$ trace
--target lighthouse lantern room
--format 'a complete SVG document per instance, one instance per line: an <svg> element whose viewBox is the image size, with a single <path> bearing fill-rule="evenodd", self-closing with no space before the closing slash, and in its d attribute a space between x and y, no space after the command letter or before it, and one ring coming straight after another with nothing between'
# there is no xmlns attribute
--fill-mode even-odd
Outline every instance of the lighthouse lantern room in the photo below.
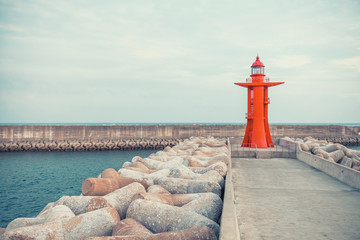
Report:
<svg viewBox="0 0 360 240"><path fill-rule="evenodd" d="M268 104L270 104L270 100L268 96L268 87L279 85L285 82L269 82L269 79L265 75L264 68L265 68L264 64L260 60L258 55L256 61L252 64L251 69L251 73L250 78L246 79L246 83L234 83L237 85L248 88L248 94L247 111L246 115L247 123L246 130L242 144L242 147L260 148L264 148L273 147L273 143L271 137L269 129L268 118Z"/></svg>

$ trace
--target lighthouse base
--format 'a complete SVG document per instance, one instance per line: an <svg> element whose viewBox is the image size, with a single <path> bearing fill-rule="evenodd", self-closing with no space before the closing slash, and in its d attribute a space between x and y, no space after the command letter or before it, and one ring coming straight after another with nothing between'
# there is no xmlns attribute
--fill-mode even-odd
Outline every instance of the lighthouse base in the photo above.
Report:
<svg viewBox="0 0 360 240"><path fill-rule="evenodd" d="M269 128L268 124L266 120L259 126L259 124L255 127L253 122L252 120L248 120L248 121L244 138L241 146L243 147L258 148L265 148L274 147L274 145L271 137Z"/></svg>

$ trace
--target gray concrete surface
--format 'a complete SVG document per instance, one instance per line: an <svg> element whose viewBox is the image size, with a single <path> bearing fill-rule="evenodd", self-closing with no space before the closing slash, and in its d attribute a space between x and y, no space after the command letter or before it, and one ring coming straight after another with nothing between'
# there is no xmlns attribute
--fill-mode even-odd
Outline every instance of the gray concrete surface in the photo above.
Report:
<svg viewBox="0 0 360 240"><path fill-rule="evenodd" d="M265 149L257 148L241 147L241 144L233 144L232 142L231 147L231 156L234 158L296 158L296 146L290 147L289 148L278 145L273 146L275 147Z"/></svg>
<svg viewBox="0 0 360 240"><path fill-rule="evenodd" d="M232 158L232 166L234 193L241 240L252 239L332 239L336 240L349 239L360 239L360 195L359 191L296 159L280 158L267 159L243 158Z"/></svg>
<svg viewBox="0 0 360 240"><path fill-rule="evenodd" d="M222 240L240 240L240 235L238 225L236 210L235 200L234 193L232 172L231 165L231 161L230 161L228 170L225 181L225 188L223 202L223 207L220 226L220 234L219 239Z"/></svg>
<svg viewBox="0 0 360 240"><path fill-rule="evenodd" d="M223 200L223 205L222 214L220 222L220 233L219 240L240 240L240 235L238 225L236 210L233 182L232 171L232 159L230 159L228 166L228 170L225 179L225 186ZM227 139L229 149L231 150L233 145L230 142L229 138Z"/></svg>

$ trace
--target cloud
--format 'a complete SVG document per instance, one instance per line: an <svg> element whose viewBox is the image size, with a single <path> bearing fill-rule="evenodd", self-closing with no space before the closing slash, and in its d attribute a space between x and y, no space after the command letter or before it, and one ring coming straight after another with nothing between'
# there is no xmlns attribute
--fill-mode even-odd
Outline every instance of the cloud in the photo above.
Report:
<svg viewBox="0 0 360 240"><path fill-rule="evenodd" d="M4 31L8 31L14 33L18 33L25 34L29 33L28 29L27 29L23 27L17 26L12 24L8 24L0 23L0 30Z"/></svg>
<svg viewBox="0 0 360 240"><path fill-rule="evenodd" d="M123 38L118 43L118 47L128 49L131 55L141 60L154 60L165 59L171 57L184 56L189 51L184 48L170 42L164 41L157 41L153 39L139 39Z"/></svg>
<svg viewBox="0 0 360 240"><path fill-rule="evenodd" d="M0 92L0 121L19 121L19 117L41 122L51 118L54 113L58 122L69 120L69 111L73 121L102 119L96 114L92 115L93 105L109 120L129 121L136 116L143 121L222 121L237 122L240 114L242 122L246 104L246 91L234 85L233 82L244 82L250 73L250 67L257 54L267 67L267 74L272 81L286 81L281 87L271 89L271 97L278 98L271 106L281 108L287 101L281 101L287 97L293 99L288 111L314 105L314 109L321 104L328 104L322 100L328 96L334 96L334 106L347 106L351 109L356 108L354 99L359 91L359 57L354 57L359 51L359 4L354 0L331 2L306 0L301 3L277 0L273 2L229 1L222 3L203 1L131 1L109 1L105 3L36 0L0 1ZM312 116L298 114L297 122L310 122L313 118L326 119L314 110ZM349 121L358 118L359 114L349 110L345 120ZM279 111L278 121L296 121ZM121 111L114 111L109 103L121 104ZM77 113L78 105L90 113L86 115ZM344 85L337 88L339 78ZM325 121L335 121L332 115ZM17 115L13 115L14 109L19 109ZM54 109L50 114L45 108ZM43 108L35 107L41 104Z"/></svg>
<svg viewBox="0 0 360 240"><path fill-rule="evenodd" d="M312 62L311 58L307 56L303 55L285 55L287 56L282 56L275 60L274 61L274 62L277 67L286 68L296 68L301 67L307 64Z"/></svg>
<svg viewBox="0 0 360 240"><path fill-rule="evenodd" d="M332 64L338 65L343 67L345 68L354 69L360 72L360 56L356 56L358 57L354 57L342 59L332 61Z"/></svg>

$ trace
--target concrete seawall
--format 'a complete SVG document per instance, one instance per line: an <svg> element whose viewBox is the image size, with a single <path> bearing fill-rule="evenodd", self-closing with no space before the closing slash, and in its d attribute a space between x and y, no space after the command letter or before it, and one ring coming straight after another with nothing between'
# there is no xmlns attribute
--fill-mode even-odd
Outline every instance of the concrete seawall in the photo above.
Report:
<svg viewBox="0 0 360 240"><path fill-rule="evenodd" d="M151 138L179 138L183 139L193 136L234 137L243 137L245 132L246 125L202 125L194 124L192 125L113 125L109 126L93 125L61 125L57 126L47 125L32 125L0 126L0 142L9 141L67 140L90 139L112 139ZM360 138L360 127L335 125L270 125L270 131L274 139L286 136L293 137L302 137L311 136L317 138Z"/></svg>
<svg viewBox="0 0 360 240"><path fill-rule="evenodd" d="M241 138L244 136L246 125L204 125L194 124L192 125L112 125L108 126L94 125L16 125L0 126L0 151L77 151L100 150L109 150L150 149L148 148L159 149L168 146L173 146L183 139L193 136L200 137L235 138ZM270 131L274 140L287 136L292 137L303 137L310 136L335 142L345 145L360 145L360 127L345 126L337 125L270 125Z"/></svg>

